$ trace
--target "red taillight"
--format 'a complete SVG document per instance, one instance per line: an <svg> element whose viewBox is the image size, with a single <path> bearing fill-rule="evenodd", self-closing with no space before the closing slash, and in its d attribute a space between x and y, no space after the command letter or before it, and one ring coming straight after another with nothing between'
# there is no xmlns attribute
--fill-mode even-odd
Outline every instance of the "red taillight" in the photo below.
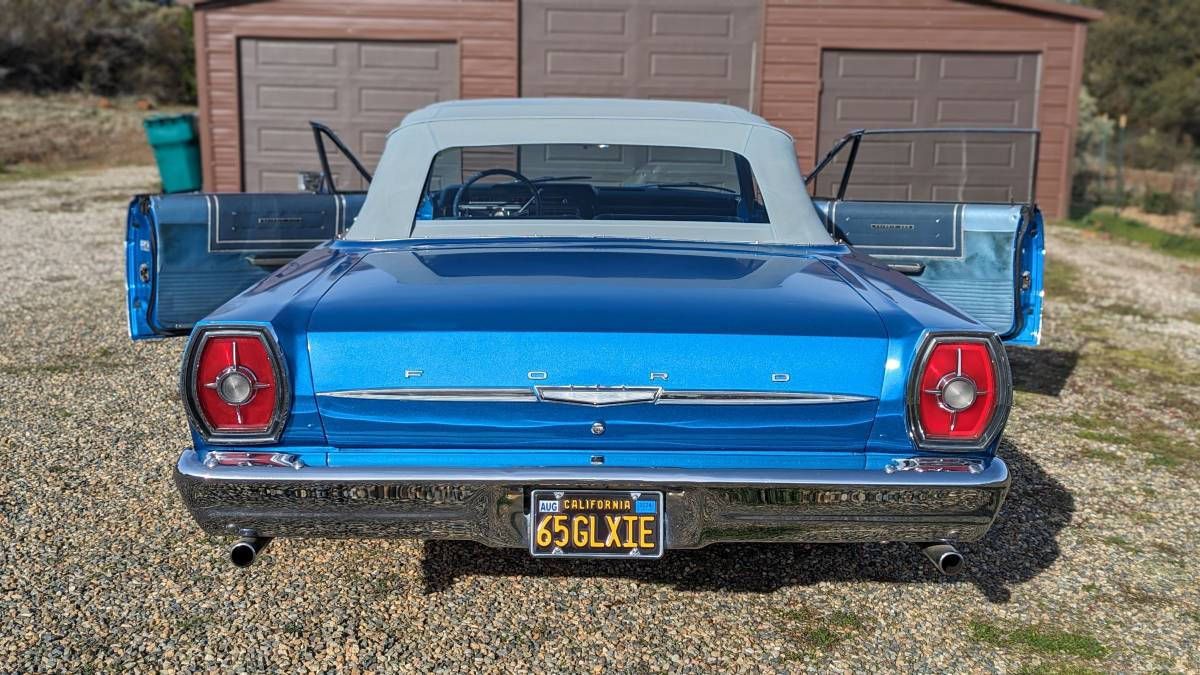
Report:
<svg viewBox="0 0 1200 675"><path fill-rule="evenodd" d="M286 399L281 365L278 361L277 352L266 334L253 330L211 329L196 336L194 349L185 365L185 387L193 420L208 439L219 443L223 434L228 436L227 442L270 442L277 436Z"/></svg>
<svg viewBox="0 0 1200 675"><path fill-rule="evenodd" d="M924 361L923 369L915 383L915 410L921 433L925 439L948 441L977 441L983 437L997 413L997 402L1000 398L998 370L987 342L946 340L935 343Z"/></svg>

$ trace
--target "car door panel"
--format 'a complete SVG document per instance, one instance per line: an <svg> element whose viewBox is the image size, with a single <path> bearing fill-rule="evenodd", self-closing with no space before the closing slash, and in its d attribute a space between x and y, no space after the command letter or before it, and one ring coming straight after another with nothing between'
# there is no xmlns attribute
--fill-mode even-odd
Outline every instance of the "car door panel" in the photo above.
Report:
<svg viewBox="0 0 1200 675"><path fill-rule="evenodd" d="M359 193L320 194L295 193L287 194L213 194L139 195L130 204L127 221L126 266L130 337L139 339L188 334L194 324L232 297L269 275L272 271L324 241L340 236L356 215L366 195Z"/></svg>
<svg viewBox="0 0 1200 675"><path fill-rule="evenodd" d="M813 202L833 237L911 277L924 288L990 328L1009 344L1036 345L1040 341L1044 222L1032 199L1034 178L1025 156L1036 156L1037 130L987 129L913 129L854 132L838 143L807 180L817 189L831 190L835 196ZM888 193L934 197L947 192L962 201L980 193L980 185L997 183L999 176L1009 203L983 203L881 198ZM1021 148L1029 144L1023 153L1008 152L1009 172L996 169L996 148ZM935 179L911 173L912 167L927 165L939 171ZM945 189L915 189L910 181ZM985 159L977 167L972 160Z"/></svg>
<svg viewBox="0 0 1200 675"><path fill-rule="evenodd" d="M833 200L813 200L833 236L914 279L920 285L992 329L1011 344L1037 344L1040 328L1041 289L1042 228L1041 213L1027 206L994 204L947 204L900 202L840 202Z"/></svg>

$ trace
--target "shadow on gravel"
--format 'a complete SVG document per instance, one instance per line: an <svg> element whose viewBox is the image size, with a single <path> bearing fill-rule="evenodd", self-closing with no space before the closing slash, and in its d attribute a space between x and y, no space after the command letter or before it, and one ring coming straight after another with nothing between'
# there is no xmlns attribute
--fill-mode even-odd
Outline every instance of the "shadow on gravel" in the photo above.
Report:
<svg viewBox="0 0 1200 675"><path fill-rule="evenodd" d="M955 578L939 577L916 547L904 544L820 545L794 544L713 545L699 550L671 550L659 561L589 560L552 560L531 558L527 552L514 549L492 549L475 543L435 541L425 543L422 567L426 594L449 590L458 577L472 575L507 577L524 575L546 577L583 578L621 578L671 586L682 591L772 592L787 586L806 586L824 581L870 581L911 584L974 584L991 602L1006 603L1010 596L1009 586L1029 580L1048 568L1059 557L1058 535L1071 521L1075 501L1063 485L1045 472L1030 456L1005 440L1000 450L1013 476L1012 490L995 524L982 541L959 546L967 559L967 571Z"/></svg>
<svg viewBox="0 0 1200 675"><path fill-rule="evenodd" d="M1015 390L1055 397L1059 396L1076 367L1080 357L1077 351L1042 348L1031 349L1008 347L1007 352L1012 372L1013 386Z"/></svg>

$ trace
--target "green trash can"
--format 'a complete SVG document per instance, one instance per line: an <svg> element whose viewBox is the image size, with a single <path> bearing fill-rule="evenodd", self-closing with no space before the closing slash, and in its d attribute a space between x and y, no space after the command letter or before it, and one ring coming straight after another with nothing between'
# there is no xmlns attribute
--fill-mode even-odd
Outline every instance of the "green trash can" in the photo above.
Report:
<svg viewBox="0 0 1200 675"><path fill-rule="evenodd" d="M159 171L164 193L174 193L200 190L202 185L200 150L194 114L181 114L168 116L160 115L146 118L143 122L149 143L153 150Z"/></svg>

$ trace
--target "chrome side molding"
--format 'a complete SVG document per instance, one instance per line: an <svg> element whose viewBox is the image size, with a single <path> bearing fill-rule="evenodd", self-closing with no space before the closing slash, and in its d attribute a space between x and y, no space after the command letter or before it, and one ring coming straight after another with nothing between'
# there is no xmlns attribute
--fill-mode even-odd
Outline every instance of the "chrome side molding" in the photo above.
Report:
<svg viewBox="0 0 1200 675"><path fill-rule="evenodd" d="M842 394L753 390L670 390L659 387L619 386L570 386L443 388L383 388L319 392L318 396L373 400L480 402L543 402L595 406L621 405L639 403L707 405L780 405L848 403L874 401L873 397Z"/></svg>
<svg viewBox="0 0 1200 675"><path fill-rule="evenodd" d="M678 390L674 391L664 391L659 400L659 403L678 404L727 405L785 405L808 404L828 404L862 402L876 400L871 397L853 395L801 392L749 391L725 391L703 390L689 391Z"/></svg>
<svg viewBox="0 0 1200 675"><path fill-rule="evenodd" d="M348 390L318 393L318 396L359 399L380 400L485 402L534 402L538 400L536 393L533 388L480 388L389 388Z"/></svg>

